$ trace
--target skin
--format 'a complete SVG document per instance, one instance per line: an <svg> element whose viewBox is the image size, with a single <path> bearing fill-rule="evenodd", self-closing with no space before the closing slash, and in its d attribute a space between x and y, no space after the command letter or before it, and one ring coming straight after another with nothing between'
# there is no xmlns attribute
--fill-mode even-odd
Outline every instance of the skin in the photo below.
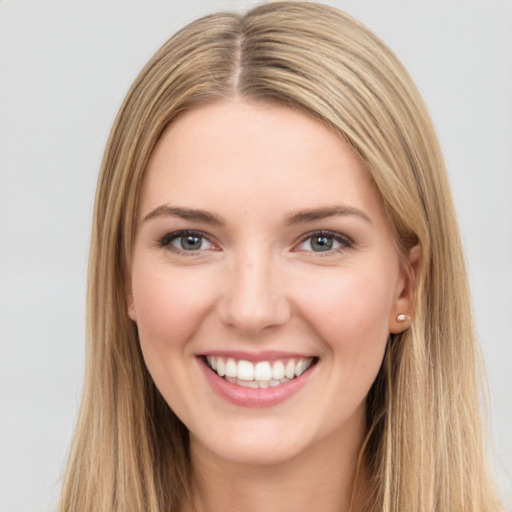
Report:
<svg viewBox="0 0 512 512"><path fill-rule="evenodd" d="M194 504L197 510L296 511L305 510L348 511L357 457L365 432L365 398L380 368L389 334L407 328L410 321L396 322L398 313L412 315L410 273L399 254L380 201L360 160L342 139L313 118L286 107L235 99L197 108L180 116L164 133L152 155L144 178L128 289L130 318L137 324L142 351L150 373L166 401L190 430L192 464L195 469ZM205 378L198 355L220 350L235 350L258 354L272 349L317 357L305 386L282 403L268 407L246 407L230 403L214 392ZM223 222L219 225L162 211L162 206L205 210ZM350 208L343 214L333 214L320 219L298 218L291 224L285 220L300 211L335 207ZM185 250L180 239L167 236L181 230L192 230L201 234L199 249ZM327 230L332 249L318 252L311 244L311 234Z"/></svg>

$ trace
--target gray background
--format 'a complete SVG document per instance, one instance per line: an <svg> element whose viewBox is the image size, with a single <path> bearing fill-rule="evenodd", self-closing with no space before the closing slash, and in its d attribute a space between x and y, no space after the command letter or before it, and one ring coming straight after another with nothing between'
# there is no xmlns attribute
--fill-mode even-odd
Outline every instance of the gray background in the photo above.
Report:
<svg viewBox="0 0 512 512"><path fill-rule="evenodd" d="M220 9L240 9L256 3L244 1L103 1L5 0L0 2L0 510L4 512L40 512L54 509L78 406L84 362L84 322L87 253L95 183L106 139L115 114L130 83L147 59L175 30L198 15ZM445 153L468 256L475 311L490 380L496 473L507 503L512 503L512 370L512 2L504 0L342 1L326 2L352 13L382 37L405 63L427 100Z"/></svg>

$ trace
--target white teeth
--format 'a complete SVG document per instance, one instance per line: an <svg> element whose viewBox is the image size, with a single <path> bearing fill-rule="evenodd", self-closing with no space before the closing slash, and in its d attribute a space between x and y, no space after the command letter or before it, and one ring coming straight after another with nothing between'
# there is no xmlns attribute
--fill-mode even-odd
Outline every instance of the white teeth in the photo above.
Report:
<svg viewBox="0 0 512 512"><path fill-rule="evenodd" d="M232 358L228 358L225 367L226 377L232 377L236 378L237 376L237 365L236 361Z"/></svg>
<svg viewBox="0 0 512 512"><path fill-rule="evenodd" d="M216 369L216 357L214 356L207 356L206 358L208 362L209 365L214 369Z"/></svg>
<svg viewBox="0 0 512 512"><path fill-rule="evenodd" d="M287 363L286 365L285 372L286 377L290 379L294 377L295 375L295 364L292 358Z"/></svg>
<svg viewBox="0 0 512 512"><path fill-rule="evenodd" d="M273 376L273 372L270 363L265 361L266 362L258 362L255 367L254 379L260 381L270 381Z"/></svg>
<svg viewBox="0 0 512 512"><path fill-rule="evenodd" d="M295 366L295 376L299 376L303 373L304 369L304 364L303 360L300 360Z"/></svg>
<svg viewBox="0 0 512 512"><path fill-rule="evenodd" d="M249 381L238 380L239 385L241 385L250 388L256 389L259 387L258 382L254 381L255 380Z"/></svg>
<svg viewBox="0 0 512 512"><path fill-rule="evenodd" d="M225 364L223 358L219 357L217 357L217 368L216 370L219 376L223 377L226 374L225 369Z"/></svg>
<svg viewBox="0 0 512 512"><path fill-rule="evenodd" d="M295 376L299 376L307 370L311 365L313 360L312 358L309 358L304 360L300 360L295 367Z"/></svg>
<svg viewBox="0 0 512 512"><path fill-rule="evenodd" d="M251 362L243 360L239 360L237 368L238 372L237 376L239 380L250 381L254 381L254 375L255 371L254 366Z"/></svg>
<svg viewBox="0 0 512 512"><path fill-rule="evenodd" d="M255 363L245 360L237 361L234 357L226 358L219 356L207 356L206 360L209 366L220 376L232 383L246 387L257 388L275 387L303 374L312 364L314 358L302 358L281 360L277 360L273 362L266 361L262 361Z"/></svg>
<svg viewBox="0 0 512 512"><path fill-rule="evenodd" d="M239 380L241 379L225 378L229 382L234 383L242 387L265 389L269 387L274 387L286 382L290 379L285 378L279 381L272 380L270 381L256 381L258 380L249 381Z"/></svg>
<svg viewBox="0 0 512 512"><path fill-rule="evenodd" d="M274 380L278 380L282 379L285 375L285 369L284 365L282 361L276 361L273 366L272 369L272 377Z"/></svg>

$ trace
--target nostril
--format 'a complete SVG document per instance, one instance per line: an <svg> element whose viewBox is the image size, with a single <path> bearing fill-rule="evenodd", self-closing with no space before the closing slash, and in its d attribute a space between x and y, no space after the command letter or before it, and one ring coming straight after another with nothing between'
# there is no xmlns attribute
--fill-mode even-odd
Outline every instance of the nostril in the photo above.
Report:
<svg viewBox="0 0 512 512"><path fill-rule="evenodd" d="M278 277L275 263L267 253L253 254L259 250L252 247L250 251L242 251L230 274L225 277L222 295L218 303L219 318L223 324L230 327L252 335L282 325L289 317L289 306L283 290L283 286ZM252 252L248 256L247 252Z"/></svg>

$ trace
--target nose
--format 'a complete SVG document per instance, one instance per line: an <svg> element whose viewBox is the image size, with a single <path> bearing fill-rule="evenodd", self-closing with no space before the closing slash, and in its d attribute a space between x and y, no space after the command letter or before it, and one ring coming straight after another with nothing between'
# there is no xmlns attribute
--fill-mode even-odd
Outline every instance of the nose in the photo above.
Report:
<svg viewBox="0 0 512 512"><path fill-rule="evenodd" d="M263 256L256 257L247 257L233 263L233 271L224 276L223 295L219 305L219 316L222 323L247 335L255 335L284 324L289 319L291 311L290 304L284 291L277 266L271 262L271 258Z"/></svg>

